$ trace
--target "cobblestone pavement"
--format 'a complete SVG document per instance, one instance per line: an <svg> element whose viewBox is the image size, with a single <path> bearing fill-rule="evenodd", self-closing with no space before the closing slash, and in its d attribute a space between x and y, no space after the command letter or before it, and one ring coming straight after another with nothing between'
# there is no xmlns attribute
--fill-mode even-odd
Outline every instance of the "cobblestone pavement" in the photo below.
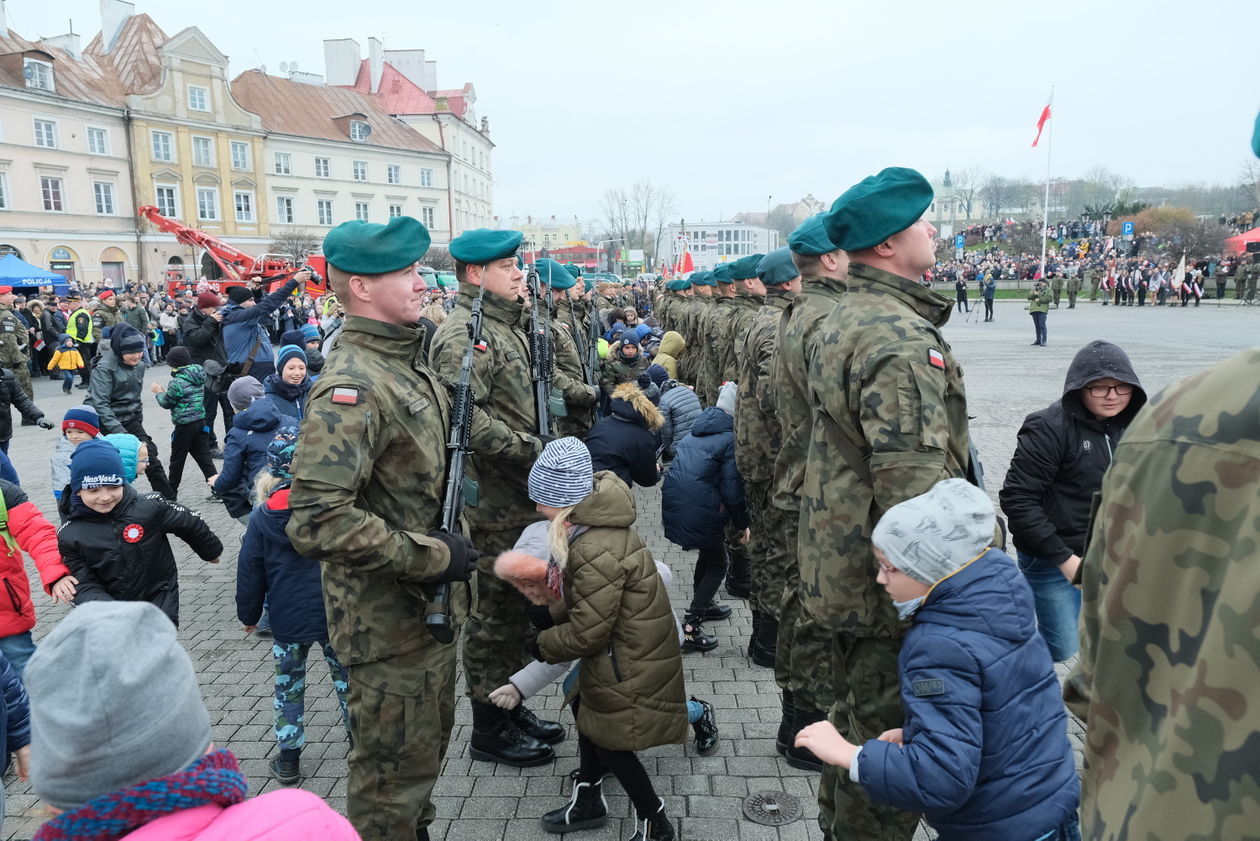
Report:
<svg viewBox="0 0 1260 841"><path fill-rule="evenodd" d="M1031 347L1032 323L1020 303L999 301L994 324L956 314L945 331L965 371L974 436L987 468L987 488L995 500L1023 416L1059 398L1067 365L1077 349L1094 337L1115 341L1128 351L1147 390L1152 394L1177 379L1212 364L1256 342L1260 311L1233 306L1189 308L1106 308L1086 303L1049 312L1049 347ZM648 750L643 760L686 841L817 840L816 776L790 768L775 752L773 741L780 715L779 694L770 670L755 667L744 657L752 616L740 600L731 619L709 627L723 642L715 652L684 656L688 692L715 703L723 740L714 756L698 757L690 744ZM192 462L185 467L184 502L201 511L225 541L223 564L208 566L175 540L182 576L181 640L193 656L214 726L214 741L235 751L256 795L275 788L266 764L275 747L272 731L272 669L269 642L244 635L234 615L234 552L244 529L202 491ZM435 796L439 818L430 831L435 841L522 841L544 838L537 817L562 802L565 774L577 765L575 737L557 746L558 761L550 767L519 769L471 761L466 750L472 721L461 683L456 726L449 758ZM344 811L347 746L326 668L316 661L311 667L302 785ZM55 521L47 463L57 432L16 425L10 452L29 495ZM639 490L640 531L655 554L675 571L674 603L684 605L695 557L664 541L660 521L659 490ZM742 817L741 801L750 791L782 790L801 798L805 817L778 829L757 826ZM6 781L8 815L3 838L28 839L41 821L41 807L28 787L11 776ZM631 834L630 806L625 796L609 796L613 819L601 830L579 834L588 839L623 839ZM56 421L84 392L63 397L58 383L42 380L36 384L38 405ZM65 613L36 588L37 640ZM145 392L147 429L162 440L171 430L169 416ZM572 724L555 691L534 699L533 709ZM147 379L165 381L169 370L159 365ZM1081 728L1073 721L1072 734L1079 747Z"/></svg>

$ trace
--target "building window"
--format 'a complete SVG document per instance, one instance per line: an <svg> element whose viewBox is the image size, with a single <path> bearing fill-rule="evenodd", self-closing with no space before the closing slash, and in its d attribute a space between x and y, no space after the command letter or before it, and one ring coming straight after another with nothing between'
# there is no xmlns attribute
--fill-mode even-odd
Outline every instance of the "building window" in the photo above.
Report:
<svg viewBox="0 0 1260 841"><path fill-rule="evenodd" d="M291 154L284 152L275 152L273 156L273 170L275 174L286 175L290 175L292 171L291 168Z"/></svg>
<svg viewBox="0 0 1260 841"><path fill-rule="evenodd" d="M164 131L152 131L151 135L153 158L156 161L170 162L174 160L173 153L173 137L172 133Z"/></svg>
<svg viewBox="0 0 1260 841"><path fill-rule="evenodd" d="M255 221L254 214L254 193L246 191L235 191L234 196L235 219L239 223L252 223Z"/></svg>
<svg viewBox="0 0 1260 841"><path fill-rule="evenodd" d="M205 221L219 221L219 195L217 187L204 187L198 186L196 190L196 194L199 219Z"/></svg>
<svg viewBox="0 0 1260 841"><path fill-rule="evenodd" d="M0 173L0 210L8 210L7 195L7 181L4 173Z"/></svg>
<svg viewBox="0 0 1260 841"><path fill-rule="evenodd" d="M206 112L210 111L209 102L209 93L207 88L189 85L187 89L188 93L188 106L190 110Z"/></svg>
<svg viewBox="0 0 1260 841"><path fill-rule="evenodd" d="M194 136L192 139L193 159L194 166L203 167L214 167L213 143L211 138Z"/></svg>
<svg viewBox="0 0 1260 841"><path fill-rule="evenodd" d="M367 170L367 162L363 161L354 161L352 170L353 174L353 181L364 182L368 181Z"/></svg>
<svg viewBox="0 0 1260 841"><path fill-rule="evenodd" d="M315 157L314 162L315 176L321 178L330 178L330 159L326 157Z"/></svg>
<svg viewBox="0 0 1260 841"><path fill-rule="evenodd" d="M317 220L319 225L324 226L331 226L333 223L333 204L331 200L321 199L316 201L317 207Z"/></svg>
<svg viewBox="0 0 1260 841"><path fill-rule="evenodd" d="M433 187L433 169L423 168L422 167L420 177L420 186L425 187Z"/></svg>
<svg viewBox="0 0 1260 841"><path fill-rule="evenodd" d="M105 155L109 154L108 141L108 133L106 129L93 127L87 127L87 140L88 150L90 154L99 155Z"/></svg>
<svg viewBox="0 0 1260 841"><path fill-rule="evenodd" d="M369 202L355 202L355 217L358 221L369 222Z"/></svg>
<svg viewBox="0 0 1260 841"><path fill-rule="evenodd" d="M391 164L387 166L387 183L396 185L401 183L401 165Z"/></svg>
<svg viewBox="0 0 1260 841"><path fill-rule="evenodd" d="M371 131L369 126L366 122L358 121L351 121L350 126L350 135L352 140L361 142L367 139Z"/></svg>
<svg viewBox="0 0 1260 841"><path fill-rule="evenodd" d="M95 208L98 215L115 215L114 185L107 182L94 182L93 186L94 190Z"/></svg>
<svg viewBox="0 0 1260 841"><path fill-rule="evenodd" d="M234 170L248 170L251 168L250 163L250 151L248 143L240 141L230 141L231 166Z"/></svg>
<svg viewBox="0 0 1260 841"><path fill-rule="evenodd" d="M155 196L156 204L161 215L170 218L178 218L178 200L175 186L167 185L158 185L155 189Z"/></svg>
<svg viewBox="0 0 1260 841"><path fill-rule="evenodd" d="M62 182L60 178L44 176L40 180L44 211L53 212L64 212L63 202Z"/></svg>
<svg viewBox="0 0 1260 841"><path fill-rule="evenodd" d="M421 220L425 227L431 230L434 228L435 221L435 209L431 206L424 206L421 210Z"/></svg>
<svg viewBox="0 0 1260 841"><path fill-rule="evenodd" d="M56 123L52 121L36 119L34 122L34 133L35 145L39 147L53 149L57 148L57 136Z"/></svg>
<svg viewBox="0 0 1260 841"><path fill-rule="evenodd" d="M277 198L277 207L276 222L284 224L292 224L294 221L294 203L291 197L283 196Z"/></svg>
<svg viewBox="0 0 1260 841"><path fill-rule="evenodd" d="M52 64L32 59L25 59L23 69L27 87L51 92L55 91Z"/></svg>
<svg viewBox="0 0 1260 841"><path fill-rule="evenodd" d="M400 204L388 204L388 217L391 219L403 216L403 206Z"/></svg>

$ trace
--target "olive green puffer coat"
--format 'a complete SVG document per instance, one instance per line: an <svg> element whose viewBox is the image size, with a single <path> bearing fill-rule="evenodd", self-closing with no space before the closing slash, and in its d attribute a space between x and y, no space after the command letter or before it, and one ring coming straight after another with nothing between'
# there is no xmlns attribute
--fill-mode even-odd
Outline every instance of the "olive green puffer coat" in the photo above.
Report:
<svg viewBox="0 0 1260 841"><path fill-rule="evenodd" d="M571 540L565 573L563 610L553 610L559 624L540 633L538 643L546 662L557 663L580 658L578 730L604 749L637 751L658 745L683 742L687 735L686 701L677 629L665 587L650 553L633 527L637 515L630 490L609 470L596 473L594 492L573 510L569 523L589 527Z"/></svg>

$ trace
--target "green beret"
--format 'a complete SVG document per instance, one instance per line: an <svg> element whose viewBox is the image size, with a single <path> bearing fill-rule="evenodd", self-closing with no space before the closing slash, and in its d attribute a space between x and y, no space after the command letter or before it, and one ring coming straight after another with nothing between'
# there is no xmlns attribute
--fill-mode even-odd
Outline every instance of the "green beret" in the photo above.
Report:
<svg viewBox="0 0 1260 841"><path fill-rule="evenodd" d="M732 274L733 263L720 263L711 274L716 283L729 284L734 282Z"/></svg>
<svg viewBox="0 0 1260 841"><path fill-rule="evenodd" d="M785 246L769 253L761 259L757 268L758 275L767 287L788 283L800 275L793 261L791 249Z"/></svg>
<svg viewBox="0 0 1260 841"><path fill-rule="evenodd" d="M828 239L824 221L825 213L818 213L808 218L797 227L787 238L788 246L792 252L806 256L816 256L837 250L837 246Z"/></svg>
<svg viewBox="0 0 1260 841"><path fill-rule="evenodd" d="M753 254L741 258L732 264L731 273L732 277L736 280L743 280L757 277L758 273L758 266L765 255L761 254Z"/></svg>
<svg viewBox="0 0 1260 841"><path fill-rule="evenodd" d="M1256 120L1252 140L1252 148L1255 155L1260 159L1260 114L1258 114Z"/></svg>
<svg viewBox="0 0 1260 841"><path fill-rule="evenodd" d="M933 200L933 190L927 179L916 170L890 166L874 176L867 177L841 195L823 216L827 238L846 251L858 251L876 246L895 234L907 229L921 218Z"/></svg>
<svg viewBox="0 0 1260 841"><path fill-rule="evenodd" d="M594 289L596 284L592 276L587 275L582 277L584 287L584 291L588 292Z"/></svg>
<svg viewBox="0 0 1260 841"><path fill-rule="evenodd" d="M419 261L429 248L431 237L424 225L412 217L400 216L392 219L385 225L356 220L343 223L332 229L323 240L323 253L328 263L345 273L363 275L378 275L401 270Z"/></svg>
<svg viewBox="0 0 1260 841"><path fill-rule="evenodd" d="M692 273L689 278L691 285L696 286L705 286L716 287L717 281L715 278L715 272L705 271L698 271Z"/></svg>
<svg viewBox="0 0 1260 841"><path fill-rule="evenodd" d="M456 261L471 265L483 265L515 255L523 238L523 233L518 231L485 229L468 230L450 242L449 252Z"/></svg>
<svg viewBox="0 0 1260 841"><path fill-rule="evenodd" d="M573 287L576 283L576 278L567 271L563 265L550 258L539 258L535 263L535 269L538 273L541 282L556 290L563 290Z"/></svg>
<svg viewBox="0 0 1260 841"><path fill-rule="evenodd" d="M582 273L581 268L574 264L570 263L564 265L565 270L575 278L581 277Z"/></svg>
<svg viewBox="0 0 1260 841"><path fill-rule="evenodd" d="M689 281L681 279L675 279L667 282L665 288L670 291L680 291L690 285Z"/></svg>

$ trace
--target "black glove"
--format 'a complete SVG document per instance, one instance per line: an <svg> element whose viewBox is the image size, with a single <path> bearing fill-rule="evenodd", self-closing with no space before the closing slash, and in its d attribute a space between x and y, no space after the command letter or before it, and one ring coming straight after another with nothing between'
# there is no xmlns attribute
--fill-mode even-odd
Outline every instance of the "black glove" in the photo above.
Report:
<svg viewBox="0 0 1260 841"><path fill-rule="evenodd" d="M538 637L539 633L538 629L531 627L528 631L525 640L525 649L536 661L545 662L539 646Z"/></svg>
<svg viewBox="0 0 1260 841"><path fill-rule="evenodd" d="M49 430L54 428L54 423L45 417L41 417L36 423L41 429Z"/></svg>
<svg viewBox="0 0 1260 841"><path fill-rule="evenodd" d="M440 530L433 530L426 535L440 541L446 545L450 558L447 568L435 580L439 582L468 581L475 568L480 554L469 538L459 534L453 534Z"/></svg>
<svg viewBox="0 0 1260 841"><path fill-rule="evenodd" d="M553 627L556 624L547 605L535 605L531 604L526 609L527 614L532 627L540 631Z"/></svg>

